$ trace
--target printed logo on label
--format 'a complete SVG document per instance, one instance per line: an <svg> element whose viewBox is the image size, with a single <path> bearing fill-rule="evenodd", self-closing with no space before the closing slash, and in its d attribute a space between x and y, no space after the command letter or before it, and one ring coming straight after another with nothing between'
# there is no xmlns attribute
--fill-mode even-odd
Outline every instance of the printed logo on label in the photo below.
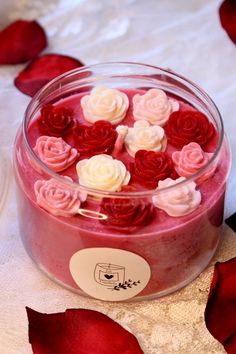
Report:
<svg viewBox="0 0 236 354"><path fill-rule="evenodd" d="M140 293L146 286L150 278L151 274L150 268L147 262L140 256L130 252L118 249L106 248L87 248L77 252L71 257L69 266L72 277L77 284L84 292L93 297L98 299L112 301L119 301L128 299L133 297Z"/></svg>

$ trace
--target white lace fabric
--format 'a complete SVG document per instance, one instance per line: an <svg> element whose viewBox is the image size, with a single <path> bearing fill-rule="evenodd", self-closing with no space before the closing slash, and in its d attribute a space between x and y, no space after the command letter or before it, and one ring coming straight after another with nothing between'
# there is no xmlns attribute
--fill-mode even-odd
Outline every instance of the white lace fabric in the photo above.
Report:
<svg viewBox="0 0 236 354"><path fill-rule="evenodd" d="M149 0L145 1L137 0L54 0L50 1L10 0L1 2L0 27L17 18L36 19L45 27L50 42L46 52L55 52L75 56L87 64L91 64L106 61L136 61L170 68L194 81L211 95L221 111L232 150L236 149L235 129L235 120L236 104L235 65L236 47L229 39L220 26L218 15L219 0L177 0ZM15 191L12 170L8 173L9 191L3 202L0 217L0 354L27 354L32 352L27 333L28 327L25 306L29 306L38 311L50 313L63 311L67 308L86 308L101 311L131 330L139 340L145 354L225 354L224 348L213 338L205 327L204 312L213 271L213 266L216 261L224 261L236 255L236 235L225 225L222 232L223 241L216 255L208 267L198 278L185 288L171 295L156 300L136 303L107 303L78 296L54 283L38 270L27 255L20 240L17 220ZM25 65L17 66L0 66L0 143L4 153L5 160L11 160L14 137L30 98L17 91L13 84L14 77ZM228 182L226 204L226 217L235 212L236 180L231 177ZM5 173L5 163L0 158L0 196ZM235 160L233 160L231 176L236 172Z"/></svg>

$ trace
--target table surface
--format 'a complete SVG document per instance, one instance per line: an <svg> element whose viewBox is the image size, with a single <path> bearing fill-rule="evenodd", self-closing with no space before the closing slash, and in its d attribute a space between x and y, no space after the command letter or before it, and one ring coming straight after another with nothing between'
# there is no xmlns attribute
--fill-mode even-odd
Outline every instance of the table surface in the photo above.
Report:
<svg viewBox="0 0 236 354"><path fill-rule="evenodd" d="M48 52L55 52L77 57L87 64L91 64L106 61L137 61L172 69L195 82L209 93L221 111L232 151L236 148L236 122L235 118L236 106L236 82L235 78L236 66L236 47L229 39L219 23L218 10L221 1L215 0L145 0L53 0L49 1L11 0L2 0L0 4L0 28L12 20L21 18L36 19L45 27L49 40ZM145 354L172 354L177 353L220 354L225 352L223 348L207 331L204 321L204 312L214 264L217 260L222 261L234 257L236 253L236 235L225 225L223 229L223 242L212 262L202 274L187 287L176 293L158 300L138 303L108 303L84 298L70 292L54 283L38 270L28 257L20 240L17 222L14 182L11 164L12 149L16 132L20 124L29 99L14 87L13 79L24 66L0 66L0 172L0 182L4 180L4 172L7 175L4 194L1 189L0 218L0 354L23 354L32 353L27 336L28 325L25 309L25 305L46 313L63 311L67 308L86 308L98 310L106 314L131 330L138 338ZM226 217L235 212L236 180L231 177L235 174L236 164L233 156L232 170L228 183L228 191L226 199Z"/></svg>

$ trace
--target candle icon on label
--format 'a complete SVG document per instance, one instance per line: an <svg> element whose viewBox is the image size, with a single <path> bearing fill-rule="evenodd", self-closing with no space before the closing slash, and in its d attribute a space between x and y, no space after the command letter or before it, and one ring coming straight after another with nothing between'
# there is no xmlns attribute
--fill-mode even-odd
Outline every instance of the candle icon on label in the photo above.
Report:
<svg viewBox="0 0 236 354"><path fill-rule="evenodd" d="M94 278L96 282L100 284L109 288L113 288L120 283L123 283L125 280L125 267L108 263L97 263L94 270Z"/></svg>

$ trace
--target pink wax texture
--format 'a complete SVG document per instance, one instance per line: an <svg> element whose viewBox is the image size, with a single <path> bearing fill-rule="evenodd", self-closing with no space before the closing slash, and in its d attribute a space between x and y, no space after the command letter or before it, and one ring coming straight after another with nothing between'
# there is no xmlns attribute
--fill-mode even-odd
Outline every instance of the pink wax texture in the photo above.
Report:
<svg viewBox="0 0 236 354"><path fill-rule="evenodd" d="M15 156L20 228L22 239L29 254L36 263L53 278L74 289L80 290L70 274L69 265L70 259L74 253L85 248L104 247L126 250L141 256L147 261L151 269L151 278L147 286L139 295L149 297L159 294L166 294L186 284L200 273L209 262L217 247L220 236L219 230L223 215L225 186L229 163L229 154L225 142L220 152L218 165L213 176L202 183L198 187L202 197L201 205L194 211L188 215L177 217L171 217L165 211L155 208L149 222L140 227L121 230L117 228L108 227L89 214L83 213L71 217L55 216L37 205L33 186L38 179L48 179L35 165L25 148L21 130L16 141L16 151ZM84 118L80 103L81 97L85 94L77 94L58 102L56 107L69 107L80 124L88 124ZM28 127L28 137L31 147L35 146L37 139L42 134L38 127L38 117ZM127 90L123 91L129 96L130 106L121 125L133 126L134 121L132 113L132 98L139 90ZM101 200L88 197L87 201L82 204L82 209L96 212L100 210ZM73 181L78 182L75 165L82 158L79 156L76 161L60 174L64 176L69 176ZM115 157L123 162L128 170L135 159L122 150ZM179 100L180 110L195 110L188 103ZM137 191L147 191L146 188L131 180L130 185ZM74 146L74 137L69 133L63 138L67 143ZM169 156L178 149L168 143L166 152ZM208 152L214 152L216 145L216 139L206 147ZM139 198L144 203L151 202L151 196Z"/></svg>

